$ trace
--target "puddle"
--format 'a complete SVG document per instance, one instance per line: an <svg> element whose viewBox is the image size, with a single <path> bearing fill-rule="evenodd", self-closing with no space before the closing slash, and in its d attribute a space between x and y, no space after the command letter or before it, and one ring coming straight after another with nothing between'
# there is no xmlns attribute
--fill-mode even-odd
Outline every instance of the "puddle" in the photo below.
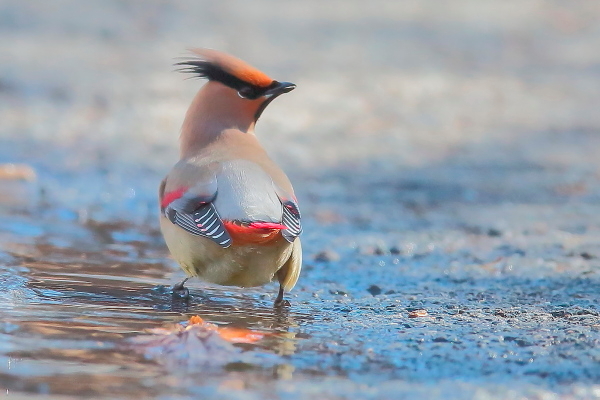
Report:
<svg viewBox="0 0 600 400"><path fill-rule="evenodd" d="M209 368L216 379L223 374L222 366L235 370L237 364L268 375L289 365L285 358L294 353L295 333L300 323L310 320L310 315L294 311L278 313L271 308L271 296L263 299L259 290L245 292L206 288L192 288L189 304L172 298L167 288L181 275L168 258L163 246L157 246L158 240L155 233L132 232L133 228L118 223L118 229L114 226L68 226L72 221L57 220L49 223L61 223L63 231L85 233L74 237L60 236L60 246L49 244L53 238L47 235L43 225L39 224L33 229L22 225L23 216L12 217L4 216L2 220L4 233L0 284L2 289L0 308L2 314L1 345L2 384L11 390L70 395L109 395L112 387L125 388L138 396L158 394L162 385L169 386L168 394L179 385L177 367L185 373L189 372L187 367L174 364L156 350L140 351L140 345L134 346L134 340L144 336L152 337L152 329L163 328L184 322L191 316L198 315L220 326L249 329L276 334L254 344L245 344L242 349L223 341L228 347L221 357L226 359L228 350L232 359L212 363L220 368ZM99 236L114 238L100 250L93 240ZM172 377L165 376L166 366L174 369ZM78 386L77 381L86 383L84 391ZM215 351L208 359L216 359L219 352ZM272 355L267 365L263 354Z"/></svg>

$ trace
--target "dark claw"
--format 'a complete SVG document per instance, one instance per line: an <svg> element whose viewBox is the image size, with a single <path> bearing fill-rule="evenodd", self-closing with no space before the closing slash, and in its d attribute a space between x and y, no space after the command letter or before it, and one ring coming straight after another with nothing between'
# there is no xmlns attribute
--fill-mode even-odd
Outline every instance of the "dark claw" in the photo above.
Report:
<svg viewBox="0 0 600 400"><path fill-rule="evenodd" d="M183 287L182 289L177 290L173 289L172 293L173 297L175 297L186 300L189 299L189 291L187 288Z"/></svg>
<svg viewBox="0 0 600 400"><path fill-rule="evenodd" d="M291 303L287 300L283 300L279 302L277 301L275 301L274 306L276 308L284 308L291 307Z"/></svg>
<svg viewBox="0 0 600 400"><path fill-rule="evenodd" d="M175 297L186 300L189 299L189 290L184 286L185 282L190 278L185 278L184 280L176 284L172 287L172 293L173 297Z"/></svg>

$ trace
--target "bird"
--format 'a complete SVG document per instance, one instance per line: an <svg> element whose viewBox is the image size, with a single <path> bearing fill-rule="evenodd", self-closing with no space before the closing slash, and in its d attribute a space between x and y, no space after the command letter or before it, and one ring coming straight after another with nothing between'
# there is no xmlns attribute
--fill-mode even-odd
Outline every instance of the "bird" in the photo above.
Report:
<svg viewBox="0 0 600 400"><path fill-rule="evenodd" d="M302 229L300 209L290 180L280 167L271 160L255 134L255 124L265 109L275 98L296 88L294 83L277 81L238 58L215 49L191 49L191 57L175 64L181 72L207 80L195 96L185 116L180 133L180 159L162 181L159 188L160 228L170 253L186 274L186 278L173 286L173 293L185 298L189 298L189 290L184 286L189 277L196 277L206 282L226 286L251 287L261 286L278 278L279 290L274 307L290 306L283 296L297 284L302 265L302 250L300 236Z"/></svg>

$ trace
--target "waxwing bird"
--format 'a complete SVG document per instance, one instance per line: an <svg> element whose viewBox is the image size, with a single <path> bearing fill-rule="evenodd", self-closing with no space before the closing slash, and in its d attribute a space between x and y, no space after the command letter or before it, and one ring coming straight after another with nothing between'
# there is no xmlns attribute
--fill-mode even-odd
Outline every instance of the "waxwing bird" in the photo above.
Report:
<svg viewBox="0 0 600 400"><path fill-rule="evenodd" d="M180 160L161 183L159 191L161 232L172 255L189 277L172 289L188 294L184 284L190 276L215 284L245 287L259 286L271 282L276 275L280 287L275 306L283 305L284 292L291 290L297 282L301 268L302 258L299 235L302 231L299 207L291 184L287 176L267 155L254 133L256 122L268 104L278 96L294 89L295 84L276 81L242 61L227 54L210 49L194 49L194 58L177 64L181 71L208 80L193 99L183 122L180 138Z"/></svg>

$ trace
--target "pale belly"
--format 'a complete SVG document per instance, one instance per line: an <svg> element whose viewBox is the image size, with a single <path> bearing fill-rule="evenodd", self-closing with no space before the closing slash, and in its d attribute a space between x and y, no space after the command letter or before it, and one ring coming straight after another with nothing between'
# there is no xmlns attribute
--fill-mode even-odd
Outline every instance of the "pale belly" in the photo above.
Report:
<svg viewBox="0 0 600 400"><path fill-rule="evenodd" d="M208 239L190 234L161 216L160 221L161 230L171 254L189 276L197 277L205 281L221 285L246 287L259 286L272 281L275 274L289 258L293 246L282 237L277 238L267 244L259 245L234 245L225 249Z"/></svg>

